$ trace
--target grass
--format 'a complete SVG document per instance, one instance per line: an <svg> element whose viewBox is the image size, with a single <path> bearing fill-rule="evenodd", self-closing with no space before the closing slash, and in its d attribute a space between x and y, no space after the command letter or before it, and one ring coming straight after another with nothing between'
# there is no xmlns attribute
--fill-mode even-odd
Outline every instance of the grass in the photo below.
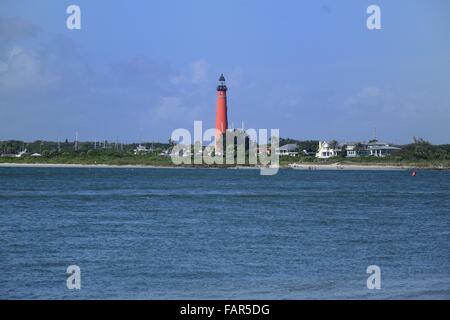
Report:
<svg viewBox="0 0 450 320"><path fill-rule="evenodd" d="M374 157L367 157L349 158L339 157L327 159L318 159L311 157L296 157L284 156L280 158L280 165L287 165L293 163L299 163L316 165L325 164L334 164L338 163L344 165L368 165L391 166L403 166L427 168L450 168L450 159L434 159L430 160L422 159L404 159L396 156L382 158Z"/></svg>
<svg viewBox="0 0 450 320"><path fill-rule="evenodd" d="M131 165L154 166L176 166L168 156L161 156L157 154L137 155L130 154L112 153L105 154L99 153L93 154L85 153L73 154L62 154L49 156L35 157L26 156L18 158L0 157L0 163L37 164L70 164L93 165ZM280 156L280 166L287 166L293 163L298 163L318 165L323 164L333 164L337 163L344 164L366 165L407 166L425 168L450 168L450 159L440 159L431 160L417 159L413 160L396 157L377 158L373 157L355 158L342 158L338 157L325 160L319 159L312 157L300 157ZM231 167L235 165L205 165L207 164L195 165L184 165L184 166L203 167Z"/></svg>
<svg viewBox="0 0 450 320"><path fill-rule="evenodd" d="M93 155L85 154L76 156L75 155L65 156L65 155L34 157L27 156L19 158L12 158L6 157L0 158L0 163L11 163L34 164L78 164L93 165L97 164L112 165L138 165L161 166L173 166L170 157L154 155L123 155L119 156L103 155Z"/></svg>

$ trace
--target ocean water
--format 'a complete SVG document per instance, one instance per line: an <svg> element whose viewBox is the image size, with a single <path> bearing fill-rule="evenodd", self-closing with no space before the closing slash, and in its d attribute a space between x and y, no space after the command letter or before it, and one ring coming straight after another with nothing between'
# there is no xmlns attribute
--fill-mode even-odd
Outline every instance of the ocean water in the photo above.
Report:
<svg viewBox="0 0 450 320"><path fill-rule="evenodd" d="M415 178L406 171L316 171L282 170L275 176L260 176L257 170L188 169L28 168L0 168L0 299L327 299L450 299L450 171L419 171ZM81 269L81 290L68 290L66 284L66 267L77 264ZM381 269L381 290L369 290L366 286L368 265L378 265Z"/></svg>

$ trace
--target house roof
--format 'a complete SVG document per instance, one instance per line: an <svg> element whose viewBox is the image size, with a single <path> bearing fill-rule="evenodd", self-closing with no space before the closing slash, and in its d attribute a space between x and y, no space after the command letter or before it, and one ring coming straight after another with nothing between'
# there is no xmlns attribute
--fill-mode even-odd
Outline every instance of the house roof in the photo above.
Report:
<svg viewBox="0 0 450 320"><path fill-rule="evenodd" d="M297 151L298 147L298 145L296 144L287 144L282 146L278 149L281 150L290 152Z"/></svg>
<svg viewBox="0 0 450 320"><path fill-rule="evenodd" d="M385 145L369 145L368 148L371 149L375 149L392 150L399 150L402 149L397 147Z"/></svg>
<svg viewBox="0 0 450 320"><path fill-rule="evenodd" d="M391 143L380 141L371 141L373 142L368 142L367 145L370 145L368 146L372 145L379 146L377 145L383 146L383 145L387 146L391 145Z"/></svg>

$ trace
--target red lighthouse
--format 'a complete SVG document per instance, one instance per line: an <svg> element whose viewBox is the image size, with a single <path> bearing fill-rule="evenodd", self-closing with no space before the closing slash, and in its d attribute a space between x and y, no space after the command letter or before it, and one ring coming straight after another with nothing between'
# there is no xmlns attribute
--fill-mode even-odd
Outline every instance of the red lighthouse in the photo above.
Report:
<svg viewBox="0 0 450 320"><path fill-rule="evenodd" d="M227 88L223 74L221 74L218 84L217 89L216 125L216 139L215 145L216 153L222 154L222 138L228 127L227 112Z"/></svg>

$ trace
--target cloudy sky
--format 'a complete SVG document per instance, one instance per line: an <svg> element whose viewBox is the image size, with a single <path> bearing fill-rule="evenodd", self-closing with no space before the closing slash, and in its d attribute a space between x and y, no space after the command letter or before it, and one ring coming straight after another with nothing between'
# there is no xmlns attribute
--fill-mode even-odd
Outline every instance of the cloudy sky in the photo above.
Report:
<svg viewBox="0 0 450 320"><path fill-rule="evenodd" d="M305 139L369 140L375 127L379 139L397 143L409 143L415 135L436 143L450 143L450 0L373 1L357 0L351 1L179 0L126 1L46 0L1 0L0 5L0 140L9 139L66 139L73 140L77 130L81 140L104 139L126 141L167 141L174 128L193 128L193 120L202 120L206 128L214 127L215 117L215 86L220 73L224 72L229 88L229 121L237 128L244 120L246 128L280 128L280 136ZM374 2L381 7L382 30L367 30L367 7ZM72 3L81 7L81 30L68 30L66 26L66 9Z"/></svg>

